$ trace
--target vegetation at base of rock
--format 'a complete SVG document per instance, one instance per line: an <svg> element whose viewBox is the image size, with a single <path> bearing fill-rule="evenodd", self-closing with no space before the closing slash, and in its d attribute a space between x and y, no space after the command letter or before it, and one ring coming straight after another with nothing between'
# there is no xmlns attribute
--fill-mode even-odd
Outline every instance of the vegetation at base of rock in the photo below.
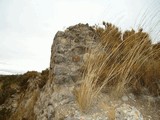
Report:
<svg viewBox="0 0 160 120"><path fill-rule="evenodd" d="M82 78L83 83L76 93L77 93L76 98L80 108L84 111L90 107L93 103L94 99L101 91L105 91L111 94L116 97L121 95L129 90L137 94L145 94L145 93L156 96L160 96L160 43L152 44L149 36L150 35L143 31L143 29L139 29L139 31L132 30L128 30L123 33L115 26L109 23L104 23L105 28L95 27L95 32L99 37L99 43L95 48L88 51L88 55L87 59L84 64L85 70L84 74ZM87 95L86 93L87 90Z"/></svg>
<svg viewBox="0 0 160 120"><path fill-rule="evenodd" d="M40 82L37 83L39 88L41 89L46 83L48 79L49 71L47 68L46 70L44 70L40 73L36 71L29 71L23 74L17 75L1 75L0 78L0 85L1 83L0 90L0 105L4 104L6 100L10 98L12 95L17 94L24 93L29 86L28 87L29 83L29 80L35 80L38 75L40 78ZM4 109L0 110L0 119L3 118L4 120L8 118L9 118L10 114L10 111L7 109ZM33 85L35 86L34 83Z"/></svg>
<svg viewBox="0 0 160 120"><path fill-rule="evenodd" d="M39 85L40 88L42 88L47 82L49 78L48 79L49 75L49 69L46 69L41 72L41 77L42 81Z"/></svg>
<svg viewBox="0 0 160 120"><path fill-rule="evenodd" d="M19 91L25 91L23 90L27 89L28 85L28 80L31 79L37 78L35 77L39 75L37 74L41 74L41 77L42 81L40 85L39 83L39 87L42 88L44 86L48 79L49 70L47 69L45 70L44 70L40 73L39 73L36 71L29 71L25 73L22 75L1 75L0 78L0 83L2 84L0 90L0 105L4 103L6 99L7 98L13 94L16 93L17 89ZM16 86L14 87L16 88L12 88L12 85Z"/></svg>

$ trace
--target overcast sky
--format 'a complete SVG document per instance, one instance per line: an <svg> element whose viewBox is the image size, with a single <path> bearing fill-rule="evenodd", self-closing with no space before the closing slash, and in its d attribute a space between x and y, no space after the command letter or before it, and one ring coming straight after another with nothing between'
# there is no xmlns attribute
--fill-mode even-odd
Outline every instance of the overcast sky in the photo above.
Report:
<svg viewBox="0 0 160 120"><path fill-rule="evenodd" d="M102 21L111 22L117 25L121 30L136 28L143 26L145 30L149 32L152 37L154 42L158 41L158 37L160 25L159 23L160 17L160 4L159 0L0 0L0 73L18 73L25 72L29 70L35 70L40 71L44 69L49 67L50 57L50 51L54 36L57 31L66 29L69 26L79 23L88 23L91 25L100 24L101 26Z"/></svg>

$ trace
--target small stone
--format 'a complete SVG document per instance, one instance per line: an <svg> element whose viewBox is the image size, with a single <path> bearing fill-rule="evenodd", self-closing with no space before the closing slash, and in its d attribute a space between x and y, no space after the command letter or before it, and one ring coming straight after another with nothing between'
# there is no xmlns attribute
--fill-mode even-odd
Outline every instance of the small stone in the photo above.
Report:
<svg viewBox="0 0 160 120"><path fill-rule="evenodd" d="M74 48L73 47L72 52L75 54L84 54L86 50L86 47L84 46L78 46Z"/></svg>
<svg viewBox="0 0 160 120"><path fill-rule="evenodd" d="M83 61L85 62L89 59L90 60L94 60L95 58L96 57L92 54L86 53L83 55Z"/></svg>
<svg viewBox="0 0 160 120"><path fill-rule="evenodd" d="M87 60L89 57L89 53L85 53L83 56L83 61L87 61Z"/></svg>
<svg viewBox="0 0 160 120"><path fill-rule="evenodd" d="M65 46L66 45L70 45L70 40L60 37L56 38L59 39L56 41L60 42L58 43Z"/></svg>
<svg viewBox="0 0 160 120"><path fill-rule="evenodd" d="M65 62L65 57L64 56L60 54L56 54L54 59L55 63L60 63Z"/></svg>
<svg viewBox="0 0 160 120"><path fill-rule="evenodd" d="M69 73L69 69L65 66L55 65L54 69L54 73L57 75L64 75L68 73Z"/></svg>
<svg viewBox="0 0 160 120"><path fill-rule="evenodd" d="M72 61L75 62L79 62L80 60L80 56L76 55L74 56L72 56Z"/></svg>
<svg viewBox="0 0 160 120"><path fill-rule="evenodd" d="M54 81L55 84L62 84L69 83L73 82L71 77L70 76L62 75L57 75L53 78L55 78Z"/></svg>
<svg viewBox="0 0 160 120"><path fill-rule="evenodd" d="M56 49L57 53L64 53L66 51L62 45L57 45Z"/></svg>
<svg viewBox="0 0 160 120"><path fill-rule="evenodd" d="M73 81L74 82L78 81L81 77L80 78L81 74L82 73L76 72L75 73L71 73L70 75Z"/></svg>
<svg viewBox="0 0 160 120"><path fill-rule="evenodd" d="M70 44L69 40L65 39L61 39L61 43L65 45L69 45Z"/></svg>
<svg viewBox="0 0 160 120"><path fill-rule="evenodd" d="M16 102L12 104L12 107L15 108L18 106L17 102Z"/></svg>
<svg viewBox="0 0 160 120"><path fill-rule="evenodd" d="M133 93L130 93L129 96L130 99L135 100L135 97Z"/></svg>
<svg viewBox="0 0 160 120"><path fill-rule="evenodd" d="M78 72L80 68L80 66L76 65L78 66L71 64L73 65L69 65L69 67L72 72L76 72L77 71Z"/></svg>
<svg viewBox="0 0 160 120"><path fill-rule="evenodd" d="M126 96L122 96L122 99L124 102L128 101L128 97Z"/></svg>
<svg viewBox="0 0 160 120"><path fill-rule="evenodd" d="M74 41L75 43L79 43L80 42L79 39L75 39Z"/></svg>

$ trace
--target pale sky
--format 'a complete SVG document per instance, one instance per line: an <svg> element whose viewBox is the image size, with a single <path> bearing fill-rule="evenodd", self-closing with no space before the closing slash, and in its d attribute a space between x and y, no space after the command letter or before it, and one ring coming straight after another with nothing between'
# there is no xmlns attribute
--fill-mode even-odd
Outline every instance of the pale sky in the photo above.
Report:
<svg viewBox="0 0 160 120"><path fill-rule="evenodd" d="M148 31L153 39L153 43L159 41L158 37L160 28L160 0L0 0L0 74L13 73L21 73L25 72L29 70L35 70L40 71L44 69L49 67L51 46L53 42L54 34L59 30L64 30L68 27L80 23L88 23L92 25L98 24L101 25L102 21L111 22L117 25L122 30L134 28L136 29L141 26L143 26L145 31Z"/></svg>

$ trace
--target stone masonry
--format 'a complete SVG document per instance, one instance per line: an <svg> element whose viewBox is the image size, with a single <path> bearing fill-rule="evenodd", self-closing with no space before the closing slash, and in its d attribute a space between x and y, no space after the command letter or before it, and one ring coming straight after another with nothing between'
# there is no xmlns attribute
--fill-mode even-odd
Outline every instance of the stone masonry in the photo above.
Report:
<svg viewBox="0 0 160 120"><path fill-rule="evenodd" d="M95 33L95 30L87 24L77 24L79 25L72 26L68 28L63 32L62 31L58 31L54 38L51 50L50 68L49 79L49 80L45 87L43 91L41 91L40 96L37 101L35 106L34 107L34 111L37 120L58 120L63 119L64 115L65 116L70 114L66 112L74 113L76 111L76 107L75 98L73 94L71 89L73 88L75 83L81 79L82 73L82 67L84 60L84 55L87 54L87 50L93 48L96 44L98 40L98 38ZM73 112L73 108L75 109Z"/></svg>
<svg viewBox="0 0 160 120"><path fill-rule="evenodd" d="M78 24L78 25L70 27L66 30L64 32L58 31L54 39L54 42L52 46L51 53L50 73L50 79L52 82L53 80L55 84L61 84L75 82L79 79L81 78L82 72L81 67L83 63L83 56L89 48L94 46L96 44L97 38L97 37L93 28L88 26L88 24Z"/></svg>

